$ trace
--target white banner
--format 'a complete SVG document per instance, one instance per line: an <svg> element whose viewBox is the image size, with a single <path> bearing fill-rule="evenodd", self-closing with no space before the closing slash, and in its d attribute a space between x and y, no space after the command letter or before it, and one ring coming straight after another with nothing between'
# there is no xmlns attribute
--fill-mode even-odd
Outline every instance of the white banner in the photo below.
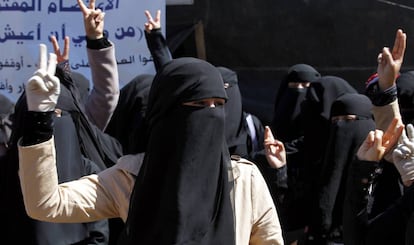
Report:
<svg viewBox="0 0 414 245"><path fill-rule="evenodd" d="M38 61L40 43L45 43L48 47L48 52L54 52L49 38L52 34L57 37L61 50L64 46L63 36L70 36L70 50L69 59L72 70L82 73L90 80L91 76L87 59L85 34L82 14L75 0L34 0L22 1L16 0L0 1L0 93L4 94L14 102L18 99L24 88L24 84L36 69ZM105 31L109 40L115 44L116 55L120 78L120 87L124 85L137 75L144 73L155 73L154 65L149 51L147 47L144 32L144 24L147 20L143 10L149 10L155 18L156 10L161 9L161 22L164 28L165 24L165 0L142 0L138 1L130 0L96 0L96 7L102 9L105 13ZM89 2L84 0L85 4ZM163 30L165 36L165 28Z"/></svg>

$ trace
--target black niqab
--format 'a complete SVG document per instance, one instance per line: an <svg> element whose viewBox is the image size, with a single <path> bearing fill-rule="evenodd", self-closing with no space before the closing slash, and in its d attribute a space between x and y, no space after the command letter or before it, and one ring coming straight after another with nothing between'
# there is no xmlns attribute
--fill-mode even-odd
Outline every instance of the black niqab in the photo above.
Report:
<svg viewBox="0 0 414 245"><path fill-rule="evenodd" d="M336 231L342 231L343 220L342 220L346 188L346 184L349 168L359 147L371 130L375 130L375 123L371 113L372 105L370 100L367 96L356 93L349 93L338 97L332 105L331 112L331 118L336 116L355 115L356 120L342 120L331 122L331 129L327 148L321 171L320 177L321 189L319 197L319 207L322 215L320 215L322 228L324 233ZM360 173L350 173L354 175ZM353 215L355 221L356 214ZM353 218L349 216L348 220ZM351 195L356 193L350 193Z"/></svg>
<svg viewBox="0 0 414 245"><path fill-rule="evenodd" d="M137 76L134 78L120 90L120 97L117 106L105 131L105 132L119 140L122 145L124 154L134 154L145 151L143 144L141 141L145 134L145 123L144 125L145 112L147 108L148 98L150 89L154 75L150 74L143 74Z"/></svg>
<svg viewBox="0 0 414 245"><path fill-rule="evenodd" d="M119 244L183 244L190 245L235 244L234 224L229 191L228 169L230 162L229 154L225 140L224 125L224 108L220 106L214 108L185 106L181 103L208 98L227 98L223 85L223 81L217 68L206 62L195 58L178 58L164 65L155 78L150 92L146 117L148 124L148 141L146 155L132 194L128 218L123 236Z"/></svg>
<svg viewBox="0 0 414 245"><path fill-rule="evenodd" d="M272 130L276 137L283 142L290 141L303 135L303 120L300 114L300 106L306 95L307 88L290 88L288 84L291 82L301 83L314 82L322 76L320 74L316 69L309 65L305 64L297 64L290 67L287 71L287 73L281 82L275 100L273 118L271 125Z"/></svg>
<svg viewBox="0 0 414 245"><path fill-rule="evenodd" d="M238 80L236 72L224 67L217 67L223 79L223 83L227 83L227 88L225 89L228 99L224 107L225 111L225 129L226 141L231 155L238 155L246 158L248 157L247 140L248 135L245 126L245 120L242 107L242 97L239 88L238 84Z"/></svg>
<svg viewBox="0 0 414 245"><path fill-rule="evenodd" d="M410 123L414 123L414 71L410 71L402 73L399 77L398 77L396 81L398 100L401 114L403 123L406 124Z"/></svg>

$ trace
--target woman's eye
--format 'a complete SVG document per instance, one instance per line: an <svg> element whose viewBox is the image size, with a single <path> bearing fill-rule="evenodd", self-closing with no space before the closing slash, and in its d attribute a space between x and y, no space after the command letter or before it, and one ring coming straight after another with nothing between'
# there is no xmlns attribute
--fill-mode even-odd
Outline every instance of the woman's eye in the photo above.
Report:
<svg viewBox="0 0 414 245"><path fill-rule="evenodd" d="M224 104L224 102L222 101L218 101L214 103L216 107L217 106L223 106Z"/></svg>

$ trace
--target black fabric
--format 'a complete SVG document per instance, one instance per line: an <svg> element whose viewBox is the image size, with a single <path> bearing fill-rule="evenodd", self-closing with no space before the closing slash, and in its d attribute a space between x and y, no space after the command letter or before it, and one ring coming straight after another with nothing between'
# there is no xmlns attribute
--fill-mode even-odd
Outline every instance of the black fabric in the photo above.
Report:
<svg viewBox="0 0 414 245"><path fill-rule="evenodd" d="M349 167L346 182L345 203L343 211L343 234L344 244L363 244L365 233L366 235L366 221L360 219L361 211L365 209L367 205L368 196L367 195L370 184L374 176L376 168L378 169L378 162L360 161L355 156Z"/></svg>
<svg viewBox="0 0 414 245"><path fill-rule="evenodd" d="M85 105L87 102L90 91L90 81L82 74L78 72L72 72L71 75L72 79L74 82L79 92L80 100L81 104Z"/></svg>
<svg viewBox="0 0 414 245"><path fill-rule="evenodd" d="M172 56L169 49L166 41L162 33L161 29L153 29L150 33L146 32L145 31L145 36L148 48L151 53L156 71L159 71L161 67L172 59Z"/></svg>
<svg viewBox="0 0 414 245"><path fill-rule="evenodd" d="M122 146L124 154L133 154L145 151L143 140L145 129L144 119L148 101L148 96L154 75L148 74L143 74L137 76L134 78L120 90L120 97L117 106L107 127L105 132L119 140Z"/></svg>
<svg viewBox="0 0 414 245"><path fill-rule="evenodd" d="M273 119L271 125L272 132L276 135L277 139L283 142L289 141L295 139L303 134L303 121L300 115L300 106L302 101L304 100L307 88L291 88L287 85L291 82L297 82L310 83L315 81L321 77L320 73L316 69L309 65L305 64L297 64L290 67L282 80L275 98L274 106Z"/></svg>
<svg viewBox="0 0 414 245"><path fill-rule="evenodd" d="M12 123L12 119L14 112L14 103L4 95L0 93L0 145L4 144L4 147L7 148L9 143L11 133ZM0 150L0 156L2 155L1 148ZM1 145L0 148L2 147Z"/></svg>
<svg viewBox="0 0 414 245"><path fill-rule="evenodd" d="M22 138L22 146L27 146L41 143L50 139L53 135L54 119L55 111L45 112L40 112L28 111L25 115L26 126L23 129L23 135L26 136Z"/></svg>
<svg viewBox="0 0 414 245"><path fill-rule="evenodd" d="M370 77L368 81L365 89L365 93L370 99L373 105L378 106L384 106L388 104L389 104L397 99L397 90L396 86L392 86L384 91L380 89L377 74L375 74Z"/></svg>
<svg viewBox="0 0 414 245"><path fill-rule="evenodd" d="M405 243L405 236L408 219L412 216L413 212L412 212L414 205L414 198L413 189L411 188L403 197L399 199L389 207L388 207L386 211L380 215L368 221L366 230L365 243L364 245L384 245L388 244L399 245L408 245L411 243Z"/></svg>
<svg viewBox="0 0 414 245"><path fill-rule="evenodd" d="M258 166L265 178L277 208L285 242L287 242L289 232L303 229L307 225L305 221L306 213L305 203L304 169L303 148L304 120L301 113L301 104L305 98L307 88L290 88L288 84L291 82L311 83L320 78L319 72L311 66L306 64L297 64L290 67L286 72L282 80L275 98L273 112L273 118L270 126L275 137L285 144L288 165L284 168L276 170L271 168L268 164L263 150L255 154L254 161Z"/></svg>
<svg viewBox="0 0 414 245"><path fill-rule="evenodd" d="M398 101L402 118L404 124L413 123L414 121L414 71L403 72L397 79L396 82Z"/></svg>
<svg viewBox="0 0 414 245"><path fill-rule="evenodd" d="M332 103L341 95L348 93L358 93L347 81L339 77L333 76L323 76L322 78L312 83L311 83L306 95L306 98L302 104L301 111L305 121L304 134L304 152L308 167L310 172L307 172L312 179L318 178L320 170L321 158L322 160L327 144L329 135L330 115Z"/></svg>
<svg viewBox="0 0 414 245"><path fill-rule="evenodd" d="M81 100L79 92L72 79L68 74L57 68L56 74L60 77L61 83L61 91L58 102L57 108L70 113L76 127L80 145L84 156L97 164L102 169L114 165L119 157L122 156L122 148L119 142L114 138L104 133L91 123L84 112L84 105L80 102Z"/></svg>
<svg viewBox="0 0 414 245"><path fill-rule="evenodd" d="M356 89L351 86L346 80L336 76L324 76L319 79L311 83L306 93L306 97L301 106L301 113L303 116L305 124L304 126L303 149L303 162L305 193L306 194L304 207L306 214L305 219L309 222L316 219L315 217L318 204L318 192L319 194L318 184L322 166L322 161L328 144L329 136L330 116L332 103L340 96L347 93L357 93ZM310 236L317 235L312 233L319 233L319 231L315 231L309 230ZM310 224L310 228L315 227L315 224Z"/></svg>
<svg viewBox="0 0 414 245"><path fill-rule="evenodd" d="M409 123L414 124L414 71L408 71L400 74L396 81L397 93L399 106L402 120L405 125ZM412 232L414 229L414 216L412 213L410 220L407 224L406 231L407 229L406 236L406 244L414 244L414 232Z"/></svg>
<svg viewBox="0 0 414 245"><path fill-rule="evenodd" d="M254 160L256 154L264 149L264 127L261 120L255 115L244 111L243 114L245 124L244 126L246 131L248 135L247 148L247 150L249 154L248 159ZM252 124L250 126L248 121L250 117Z"/></svg>
<svg viewBox="0 0 414 245"><path fill-rule="evenodd" d="M14 224L7 227L3 238L8 241L13 241L17 244L31 244L36 245L51 244L55 245L80 244L108 244L109 231L107 219L98 222L67 224L60 224L36 221L29 218L25 211L18 176L18 155L17 142L22 136L25 143L27 138L35 139L47 131L42 128L27 130L28 127L37 121L31 121L27 116L28 114L25 93L16 102L16 112L14 117L11 141L11 149L8 154L6 169L6 189L4 195L11 199L2 203L2 209L8 210L5 216L8 223ZM80 100L80 94L69 74L58 66L56 73L61 82L61 92L56 107L61 110L61 116L53 117L56 153L59 182L77 179L85 175L98 172L106 168L106 164L113 165L122 152L120 145L116 140L104 134L95 126L91 124L83 111L83 106Z"/></svg>
<svg viewBox="0 0 414 245"><path fill-rule="evenodd" d="M338 116L355 115L357 119L353 120L335 121L331 122L329 139L326 152L321 169L319 180L320 186L318 215L315 216L320 220L314 221L320 230L322 235L326 235L331 241L342 242L343 224L343 211L346 188L346 183L349 167L359 147L371 130L375 130L375 123L371 113L372 105L370 100L367 96L360 94L352 93L339 96L333 103L331 109L331 117Z"/></svg>
<svg viewBox="0 0 414 245"><path fill-rule="evenodd" d="M105 35L104 37L99 39L95 39L93 40L86 37L87 44L87 48L97 50L105 48L112 46L112 45Z"/></svg>
<svg viewBox="0 0 414 245"><path fill-rule="evenodd" d="M209 98L227 98L220 74L216 68L207 62L193 58L179 58L166 64L155 77L150 92L146 117L148 124L148 140L145 158L134 187L126 227L119 243L124 245L133 244L192 244L196 245L211 244L235 244L234 224L229 192L230 188L227 170L230 163L230 159L224 135L224 108L220 106L212 108L208 107L194 107L181 105L185 102Z"/></svg>
<svg viewBox="0 0 414 245"><path fill-rule="evenodd" d="M231 155L238 155L245 158L249 158L249 153L247 148L248 134L245 127L246 122L244 117L242 105L242 99L240 91L238 85L238 80L236 72L228 68L224 67L217 67L223 79L224 84L227 84L225 89L228 99L224 107L225 111L225 131L226 141Z"/></svg>

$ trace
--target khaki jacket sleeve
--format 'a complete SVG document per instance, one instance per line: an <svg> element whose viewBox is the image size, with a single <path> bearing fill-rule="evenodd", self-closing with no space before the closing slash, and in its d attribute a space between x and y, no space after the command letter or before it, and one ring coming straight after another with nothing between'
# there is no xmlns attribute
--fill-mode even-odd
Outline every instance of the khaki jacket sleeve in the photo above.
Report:
<svg viewBox="0 0 414 245"><path fill-rule="evenodd" d="M236 163L233 173L234 173L235 183L234 187L235 191L235 207L236 239L236 244L241 245L284 245L282 232L277 212L272 198L270 192L262 175L256 166L252 163L244 159Z"/></svg>
<svg viewBox="0 0 414 245"><path fill-rule="evenodd" d="M87 49L88 60L90 65L93 85L91 93L85 106L86 113L92 123L96 125L99 129L104 130L108 124L118 102L119 96L119 84L118 67L116 61L114 44L113 46L97 50Z"/></svg>
<svg viewBox="0 0 414 245"><path fill-rule="evenodd" d="M134 184L135 179L133 175L119 167L117 164L97 174L89 175L77 180L58 184L58 179L55 161L55 155L54 138L36 145L28 146L19 146L19 174L24 202L26 210L29 216L35 219L48 222L71 223L89 222L107 218L120 217L125 221L127 216L130 195Z"/></svg>

